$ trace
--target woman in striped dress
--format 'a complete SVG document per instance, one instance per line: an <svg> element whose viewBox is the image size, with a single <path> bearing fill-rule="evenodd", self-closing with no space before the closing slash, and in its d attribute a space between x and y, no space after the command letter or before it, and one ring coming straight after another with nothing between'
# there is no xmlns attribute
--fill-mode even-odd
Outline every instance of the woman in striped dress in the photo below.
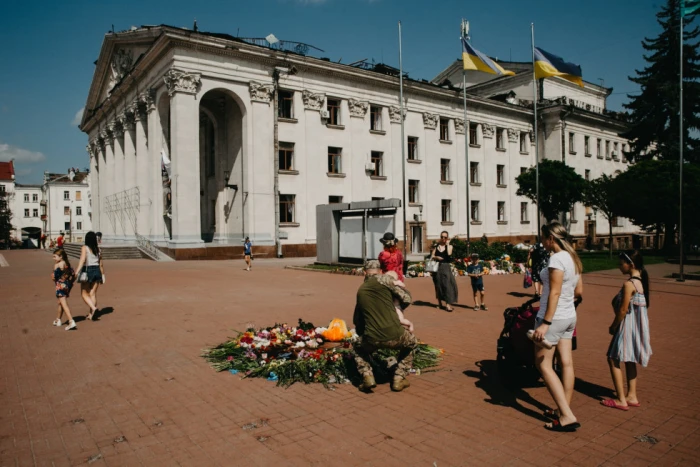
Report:
<svg viewBox="0 0 700 467"><path fill-rule="evenodd" d="M619 256L620 262L619 268L622 273L630 276L613 300L613 306L615 313L615 317L609 329L610 333L613 337L607 352L608 360L617 398L604 400L600 403L608 407L626 411L631 407L639 407L640 403L637 394L637 362L646 368L652 352L650 342L647 309L649 305L649 278L647 272L644 268L642 255L637 251L629 253L621 252ZM624 363L627 380L627 392L624 391L623 371L620 363Z"/></svg>

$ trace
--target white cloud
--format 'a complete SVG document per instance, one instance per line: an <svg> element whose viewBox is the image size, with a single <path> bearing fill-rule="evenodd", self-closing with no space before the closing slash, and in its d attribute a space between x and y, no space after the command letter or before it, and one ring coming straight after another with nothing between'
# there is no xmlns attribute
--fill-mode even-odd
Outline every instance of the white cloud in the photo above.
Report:
<svg viewBox="0 0 700 467"><path fill-rule="evenodd" d="M16 163L24 164L29 163L36 163L45 161L46 157L43 153L31 151L0 142L0 161L9 161L10 159L14 159Z"/></svg>
<svg viewBox="0 0 700 467"><path fill-rule="evenodd" d="M79 109L75 115L74 118L71 123L72 126L77 126L81 123L84 111L84 106L83 108Z"/></svg>

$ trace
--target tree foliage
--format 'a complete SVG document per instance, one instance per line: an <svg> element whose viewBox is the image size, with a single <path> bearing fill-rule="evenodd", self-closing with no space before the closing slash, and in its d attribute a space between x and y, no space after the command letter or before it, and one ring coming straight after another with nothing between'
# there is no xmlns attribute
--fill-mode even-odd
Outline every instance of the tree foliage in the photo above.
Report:
<svg viewBox="0 0 700 467"><path fill-rule="evenodd" d="M570 211L574 204L583 200L586 182L574 169L559 161L544 160L539 163L539 194L540 210L543 216L549 221L558 219L560 213ZM518 184L517 195L526 197L537 203L536 170L533 166L515 179Z"/></svg>
<svg viewBox="0 0 700 467"><path fill-rule="evenodd" d="M13 229L11 222L12 214L10 208L10 194L4 191L0 191L0 248L6 248L9 246Z"/></svg>
<svg viewBox="0 0 700 467"><path fill-rule="evenodd" d="M601 212L608 221L609 227L609 245L610 253L612 256L613 243L612 222L613 218L619 215L617 208L616 200L625 195L625 193L619 191L620 189L614 178L604 173L600 178L586 182L586 188L584 192L584 203L588 206Z"/></svg>
<svg viewBox="0 0 700 467"><path fill-rule="evenodd" d="M628 78L641 87L641 93L637 95L628 95L629 101L623 106L630 111L630 130L623 135L630 140L630 151L625 154L627 158L634 161L655 158L670 160L679 159L679 123L680 85L679 80L680 58L680 0L667 0L666 4L657 15L662 31L658 37L653 39L646 38L641 44L647 53L644 57L649 66L641 70L636 70L636 76ZM698 27L690 27L691 18L686 18L684 26L683 66L684 82L683 86L684 157L696 163L700 162L700 139L692 136L700 127L700 55L697 41L700 31Z"/></svg>

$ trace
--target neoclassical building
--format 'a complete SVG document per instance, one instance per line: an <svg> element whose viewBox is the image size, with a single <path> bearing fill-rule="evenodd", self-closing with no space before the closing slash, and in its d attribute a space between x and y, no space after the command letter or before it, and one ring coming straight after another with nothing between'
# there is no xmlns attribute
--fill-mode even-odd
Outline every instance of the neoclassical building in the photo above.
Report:
<svg viewBox="0 0 700 467"><path fill-rule="evenodd" d="M453 63L432 81L404 79L404 115L399 108L399 80L397 70L384 65L335 63L229 36L164 26L147 26L105 36L80 127L89 137L93 228L103 232L105 242L148 242L179 259L233 257L241 252L241 240L249 235L259 251L287 256L314 256L316 241L316 205L403 197L401 118L405 127L405 141L408 239L412 253L424 252L442 230L465 237L469 221L471 238L530 242L536 233L536 206L516 194L515 176L536 163L533 143L532 76L530 64L502 63L505 68L517 71L515 76L492 79L491 75L468 74L467 123L463 117L460 61ZM619 136L625 125L604 109L610 89L589 83L583 89L555 77L541 83L540 157L565 161L588 179L625 170L627 163L621 155L627 142ZM607 223L601 215L577 205L568 218L574 236L607 237ZM621 218L613 228L618 242L628 242L637 229ZM465 158L465 131L469 137L469 164ZM404 236L399 222L396 235Z"/></svg>

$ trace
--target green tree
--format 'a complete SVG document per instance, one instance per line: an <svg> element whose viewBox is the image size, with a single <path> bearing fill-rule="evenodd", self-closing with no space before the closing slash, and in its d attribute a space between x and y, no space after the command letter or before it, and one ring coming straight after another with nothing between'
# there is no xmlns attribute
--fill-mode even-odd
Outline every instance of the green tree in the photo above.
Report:
<svg viewBox="0 0 700 467"><path fill-rule="evenodd" d="M586 185L585 181L574 169L559 161L543 160L539 165L540 188L539 192L540 212L549 221L557 219L561 213L570 211L574 204L582 201ZM526 197L534 202L537 202L536 190L536 170L533 166L515 179L518 184L517 195Z"/></svg>
<svg viewBox="0 0 700 467"><path fill-rule="evenodd" d="M644 57L649 66L641 70L636 70L636 76L628 78L641 87L640 95L628 95L629 101L623 106L630 111L630 130L623 135L630 140L630 150L626 154L627 158L634 161L657 157L668 160L677 160L679 156L679 105L680 85L679 81L680 49L680 0L667 0L666 4L656 16L663 32L655 39L646 38L641 44L647 53ZM683 114L684 126L684 158L696 163L700 162L700 139L693 136L700 126L700 58L698 38L700 31L698 27L691 28L689 24L692 18L686 18L684 24L683 68L684 80L683 88L684 92Z"/></svg>
<svg viewBox="0 0 700 467"><path fill-rule="evenodd" d="M8 248L12 234L13 228L11 222L12 213L10 209L10 194L3 190L4 191L0 191L0 248Z"/></svg>
<svg viewBox="0 0 700 467"><path fill-rule="evenodd" d="M613 224L612 219L619 215L616 209L618 207L615 202L618 198L626 194L619 192L619 184L615 184L615 179L608 175L604 174L595 180L588 181L584 193L584 203L588 206L601 212L608 222L609 226L609 248L610 256L612 259L613 243L613 234L612 230Z"/></svg>

